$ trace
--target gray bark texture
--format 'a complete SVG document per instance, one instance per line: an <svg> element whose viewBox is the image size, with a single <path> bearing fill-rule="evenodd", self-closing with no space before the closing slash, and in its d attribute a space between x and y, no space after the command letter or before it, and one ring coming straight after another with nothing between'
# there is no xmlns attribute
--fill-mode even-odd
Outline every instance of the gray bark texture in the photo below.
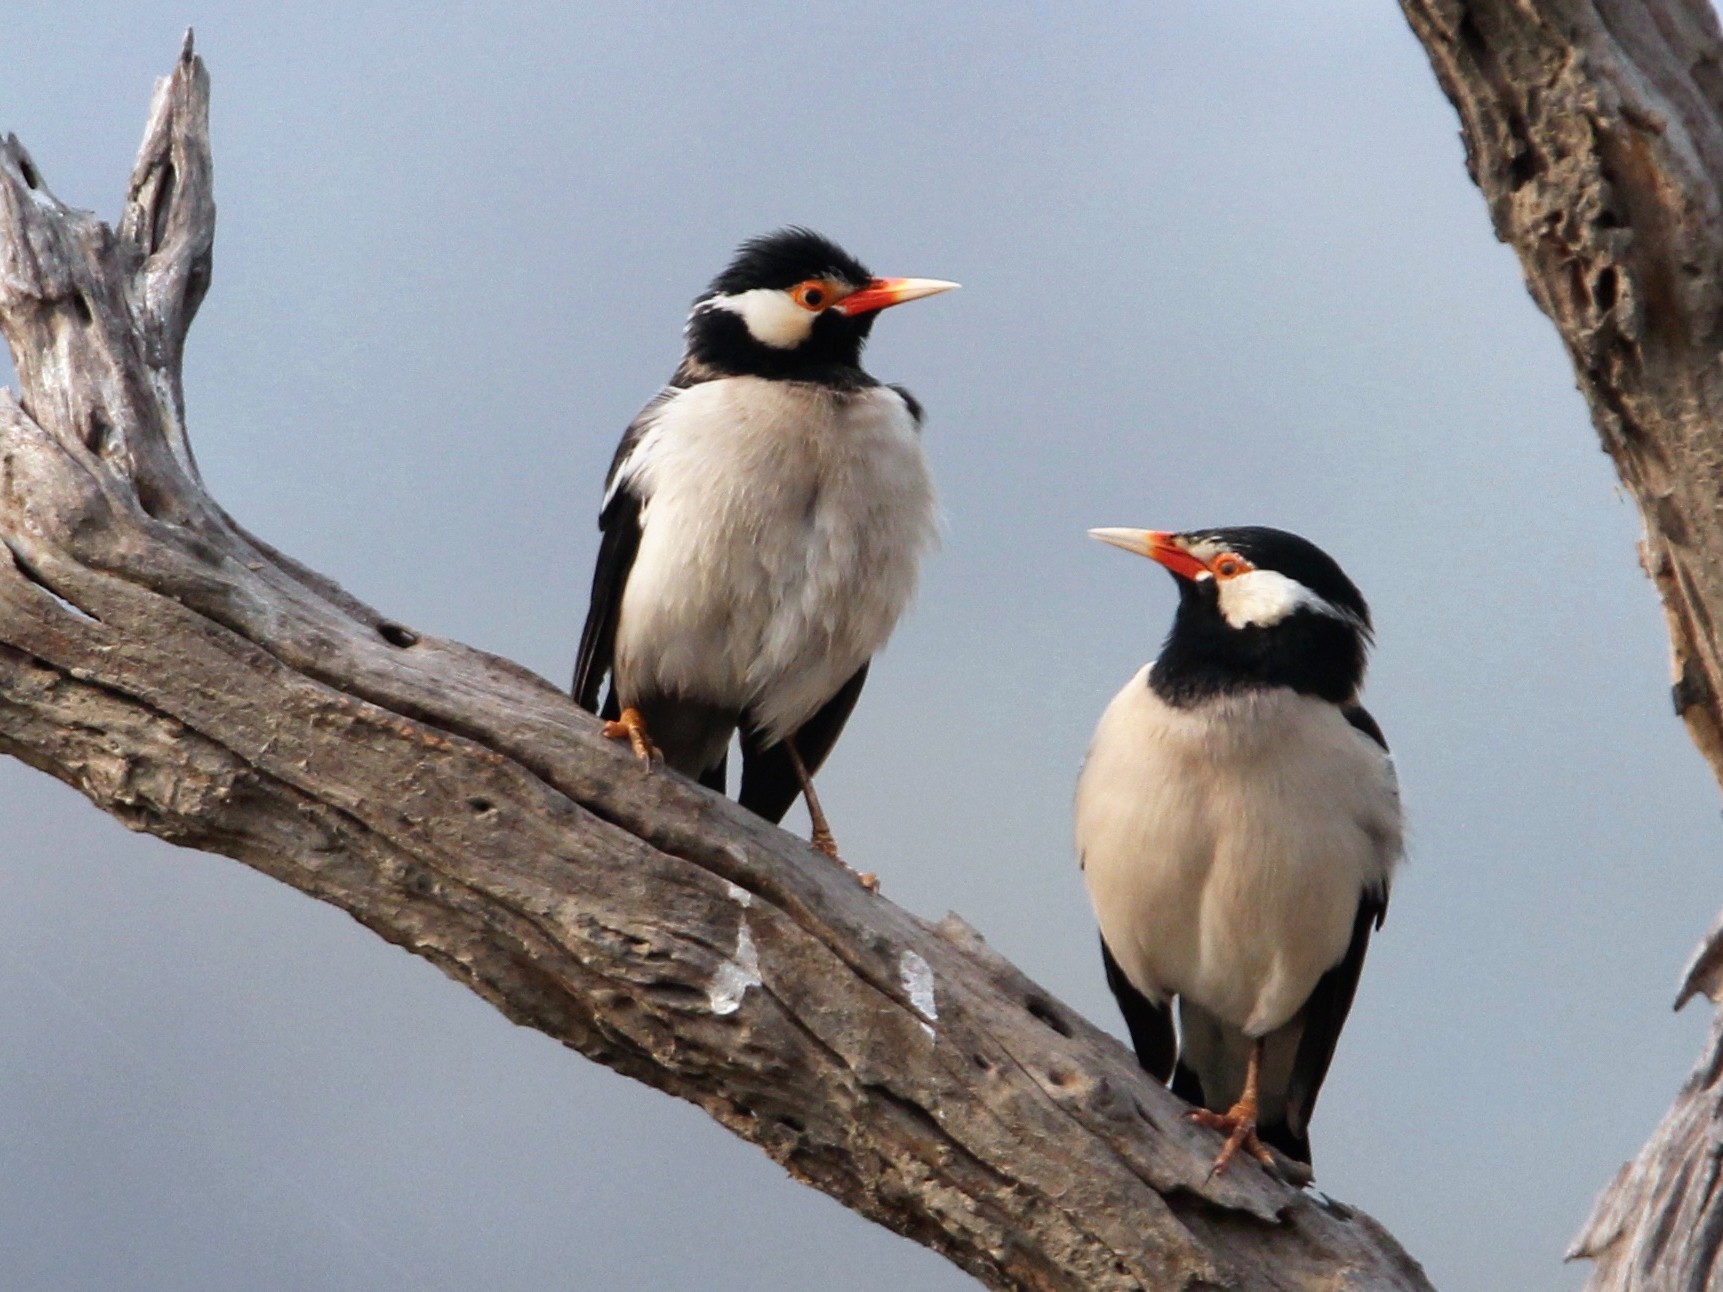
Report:
<svg viewBox="0 0 1723 1292"><path fill-rule="evenodd" d="M134 829L237 859L345 911L379 935L431 961L518 1023L539 1029L593 1060L696 1104L807 1183L945 1256L995 1289L1427 1289L1421 1270L1368 1216L1277 1181L1249 1162L1210 1179L1218 1137L1181 1119L1182 1104L1139 1072L1126 1049L1026 979L954 916L934 927L864 889L805 844L668 771L646 774L556 687L514 664L392 622L246 532L205 493L187 438L179 361L188 328L210 281L214 219L206 73L188 42L171 76L160 83L118 230L58 202L16 138L0 139L0 318L22 386L0 399L0 749L67 783Z"/></svg>
<svg viewBox="0 0 1723 1292"><path fill-rule="evenodd" d="M1673 647L1674 703L1704 758L1723 781L1723 352L1723 43L1716 14L1707 0L1402 0L1402 7L1460 117L1469 171L1486 198L1496 234L1518 252L1529 291L1562 335L1602 442L1644 518L1642 561L1663 599ZM1646 1147L1603 1192L1568 1255L1595 1261L1588 1287L1597 1292L1723 1289L1723 1026L1717 1026L1695 1071ZM1694 956L1675 1005L1701 994L1723 1004L1722 918Z"/></svg>

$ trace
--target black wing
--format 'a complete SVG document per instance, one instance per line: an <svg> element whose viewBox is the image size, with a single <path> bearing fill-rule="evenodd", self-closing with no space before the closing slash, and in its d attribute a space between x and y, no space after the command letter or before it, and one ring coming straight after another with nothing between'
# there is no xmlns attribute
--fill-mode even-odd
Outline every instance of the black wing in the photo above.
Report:
<svg viewBox="0 0 1723 1292"><path fill-rule="evenodd" d="M901 397L918 431L923 425L925 413L923 406L907 388L898 384L891 384L887 387Z"/></svg>
<svg viewBox="0 0 1723 1292"><path fill-rule="evenodd" d="M600 684L611 668L618 617L626 581L639 546L641 500L627 488L619 488L612 496L599 516L602 537L593 579L590 605L578 651L572 691L578 705L596 714Z"/></svg>
<svg viewBox="0 0 1723 1292"><path fill-rule="evenodd" d="M1129 982L1102 936L1101 947L1107 983L1115 996L1126 1022L1140 1066L1158 1081L1166 1082L1173 1073L1176 1054L1175 1036L1170 1004L1155 1005Z"/></svg>
<svg viewBox="0 0 1723 1292"><path fill-rule="evenodd" d="M1389 746L1379 724L1362 705L1355 703L1342 708L1342 714L1351 726L1379 746L1384 754L1390 754ZM1384 887L1380 893L1366 896L1366 902L1374 901L1378 904L1375 910L1373 927L1379 929L1385 920L1389 897L1388 889ZM1390 781L1394 780L1390 758Z"/></svg>
<svg viewBox="0 0 1723 1292"><path fill-rule="evenodd" d="M749 727L745 715L742 727L742 779L737 802L770 822L779 822L800 793L800 783L783 742L767 743ZM817 773L836 741L856 703L867 676L868 665L864 664L825 705L797 730L791 737L810 775Z"/></svg>
<svg viewBox="0 0 1723 1292"><path fill-rule="evenodd" d="M1387 753L1389 748L1384 735L1379 725L1373 717L1362 705L1356 703L1343 707L1342 714L1350 725L1369 738Z"/></svg>
<svg viewBox="0 0 1723 1292"><path fill-rule="evenodd" d="M631 483L628 463L664 406L680 392L680 387L666 387L635 417L624 434L607 473L605 501L598 520L602 536L593 578L590 604L577 655L572 691L577 704L591 712L598 712L599 689L612 664L616 630L624 589L639 546L644 499Z"/></svg>
<svg viewBox="0 0 1723 1292"><path fill-rule="evenodd" d="M1321 978L1303 1009L1303 1028L1287 1090L1286 1105L1286 1133L1294 1147L1280 1146L1292 1156L1310 1162L1307 1128L1342 1029L1350 1011L1373 929L1381 928L1389 902L1387 890L1365 892L1360 898L1350 942L1343 960ZM1362 706L1352 705L1342 711L1350 724L1387 752L1388 746L1379 725Z"/></svg>
<svg viewBox="0 0 1723 1292"><path fill-rule="evenodd" d="M1360 901L1350 944L1343 960L1320 979L1303 1010L1303 1029L1286 1092L1284 1139L1272 1138L1265 1129L1263 1136L1294 1158L1309 1163L1308 1125L1321 1087L1352 1004L1373 927L1379 927L1386 909L1386 896L1367 892Z"/></svg>

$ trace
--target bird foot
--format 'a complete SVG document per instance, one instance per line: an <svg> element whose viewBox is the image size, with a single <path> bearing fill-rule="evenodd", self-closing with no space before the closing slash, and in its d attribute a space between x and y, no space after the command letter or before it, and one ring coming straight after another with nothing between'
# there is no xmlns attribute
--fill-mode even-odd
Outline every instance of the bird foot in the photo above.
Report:
<svg viewBox="0 0 1723 1292"><path fill-rule="evenodd" d="M635 707L624 708L618 719L605 722L601 730L602 737L615 740L627 739L636 755L647 771L651 770L654 758L662 758L661 752L648 736L643 718Z"/></svg>
<svg viewBox="0 0 1723 1292"><path fill-rule="evenodd" d="M1188 1119L1226 1135L1226 1140L1210 1171L1211 1176L1222 1173L1241 1150L1278 1175L1277 1163L1271 1150L1256 1136L1256 1108L1242 1101L1223 1114L1206 1109L1192 1109L1185 1114Z"/></svg>
<svg viewBox="0 0 1723 1292"><path fill-rule="evenodd" d="M863 888L870 893L879 891L879 880L874 872L857 872L844 861L838 850L834 836L828 827L822 823L815 824L810 840L812 846L854 876Z"/></svg>

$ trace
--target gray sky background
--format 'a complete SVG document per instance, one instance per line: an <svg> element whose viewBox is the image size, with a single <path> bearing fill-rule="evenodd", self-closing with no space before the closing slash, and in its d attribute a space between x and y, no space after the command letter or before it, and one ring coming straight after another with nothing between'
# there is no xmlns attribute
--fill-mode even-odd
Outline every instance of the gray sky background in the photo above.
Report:
<svg viewBox="0 0 1723 1292"><path fill-rule="evenodd" d="M1163 573L1086 540L1087 527L1272 523L1306 533L1341 559L1375 606L1380 641L1367 698L1398 752L1413 843L1313 1129L1321 1186L1383 1219L1446 1289L1573 1289L1584 1274L1558 1262L1596 1191L1647 1135L1699 1049L1706 1017L1668 1012L1677 970L1718 904L1718 793L1670 709L1662 618L1633 553L1638 524L1597 446L1562 352L1464 174L1455 118L1391 3L504 5L249 4L10 0L0 52L0 127L21 134L59 197L114 217L157 76L191 22L212 72L219 226L214 286L190 339L187 401L198 454L213 489L247 525L404 621L503 653L563 682L586 601L599 482L620 429L673 367L685 305L741 238L793 220L831 233L880 272L959 279L965 290L883 318L869 366L923 398L949 534L821 784L850 858L881 871L890 897L929 917L955 908L1048 988L1118 1033L1067 833L1074 772L1101 706L1160 642L1174 599ZM130 835L58 784L0 764L0 1282L10 1289L137 1289L964 1288L955 1269L800 1186L699 1115L509 1024L462 988L333 911L230 863Z"/></svg>

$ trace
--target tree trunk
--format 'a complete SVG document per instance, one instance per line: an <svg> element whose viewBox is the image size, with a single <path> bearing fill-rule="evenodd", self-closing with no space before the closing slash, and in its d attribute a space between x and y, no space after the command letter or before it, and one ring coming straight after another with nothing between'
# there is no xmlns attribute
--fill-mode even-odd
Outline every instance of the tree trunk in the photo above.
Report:
<svg viewBox="0 0 1723 1292"><path fill-rule="evenodd" d="M1673 646L1675 706L1714 773L1723 781L1723 367L1723 45L1716 14L1706 0L1402 0L1402 7L1461 119L1469 172L1485 195L1497 235L1517 250L1531 295L1558 327L1599 434L1644 519L1642 561L1663 599ZM1722 1288L1723 1194L1719 1192L1719 1112L1723 1107L1723 1027L1718 1027L1693 1075L1645 1149L1603 1192L1569 1255L1595 1260L1590 1289ZM1699 993L1723 1002L1722 919L1693 959L1675 1005Z"/></svg>
<svg viewBox="0 0 1723 1292"><path fill-rule="evenodd" d="M179 364L186 332L209 282L214 221L205 70L188 42L173 74L160 85L118 231L57 202L17 139L0 140L0 317L21 382L21 399L0 390L0 747L73 786L134 829L235 858L345 910L381 936L432 961L504 1012L610 1067L690 1101L843 1204L938 1251L993 1287L1049 1289L1427 1289L1420 1268L1368 1217L1243 1165L1210 1179L1218 1138L1182 1120L1179 1101L1140 1073L1124 1048L1038 988L953 916L935 928L865 890L804 844L668 771L646 774L558 689L514 664L390 621L244 531L204 491L186 434Z"/></svg>

